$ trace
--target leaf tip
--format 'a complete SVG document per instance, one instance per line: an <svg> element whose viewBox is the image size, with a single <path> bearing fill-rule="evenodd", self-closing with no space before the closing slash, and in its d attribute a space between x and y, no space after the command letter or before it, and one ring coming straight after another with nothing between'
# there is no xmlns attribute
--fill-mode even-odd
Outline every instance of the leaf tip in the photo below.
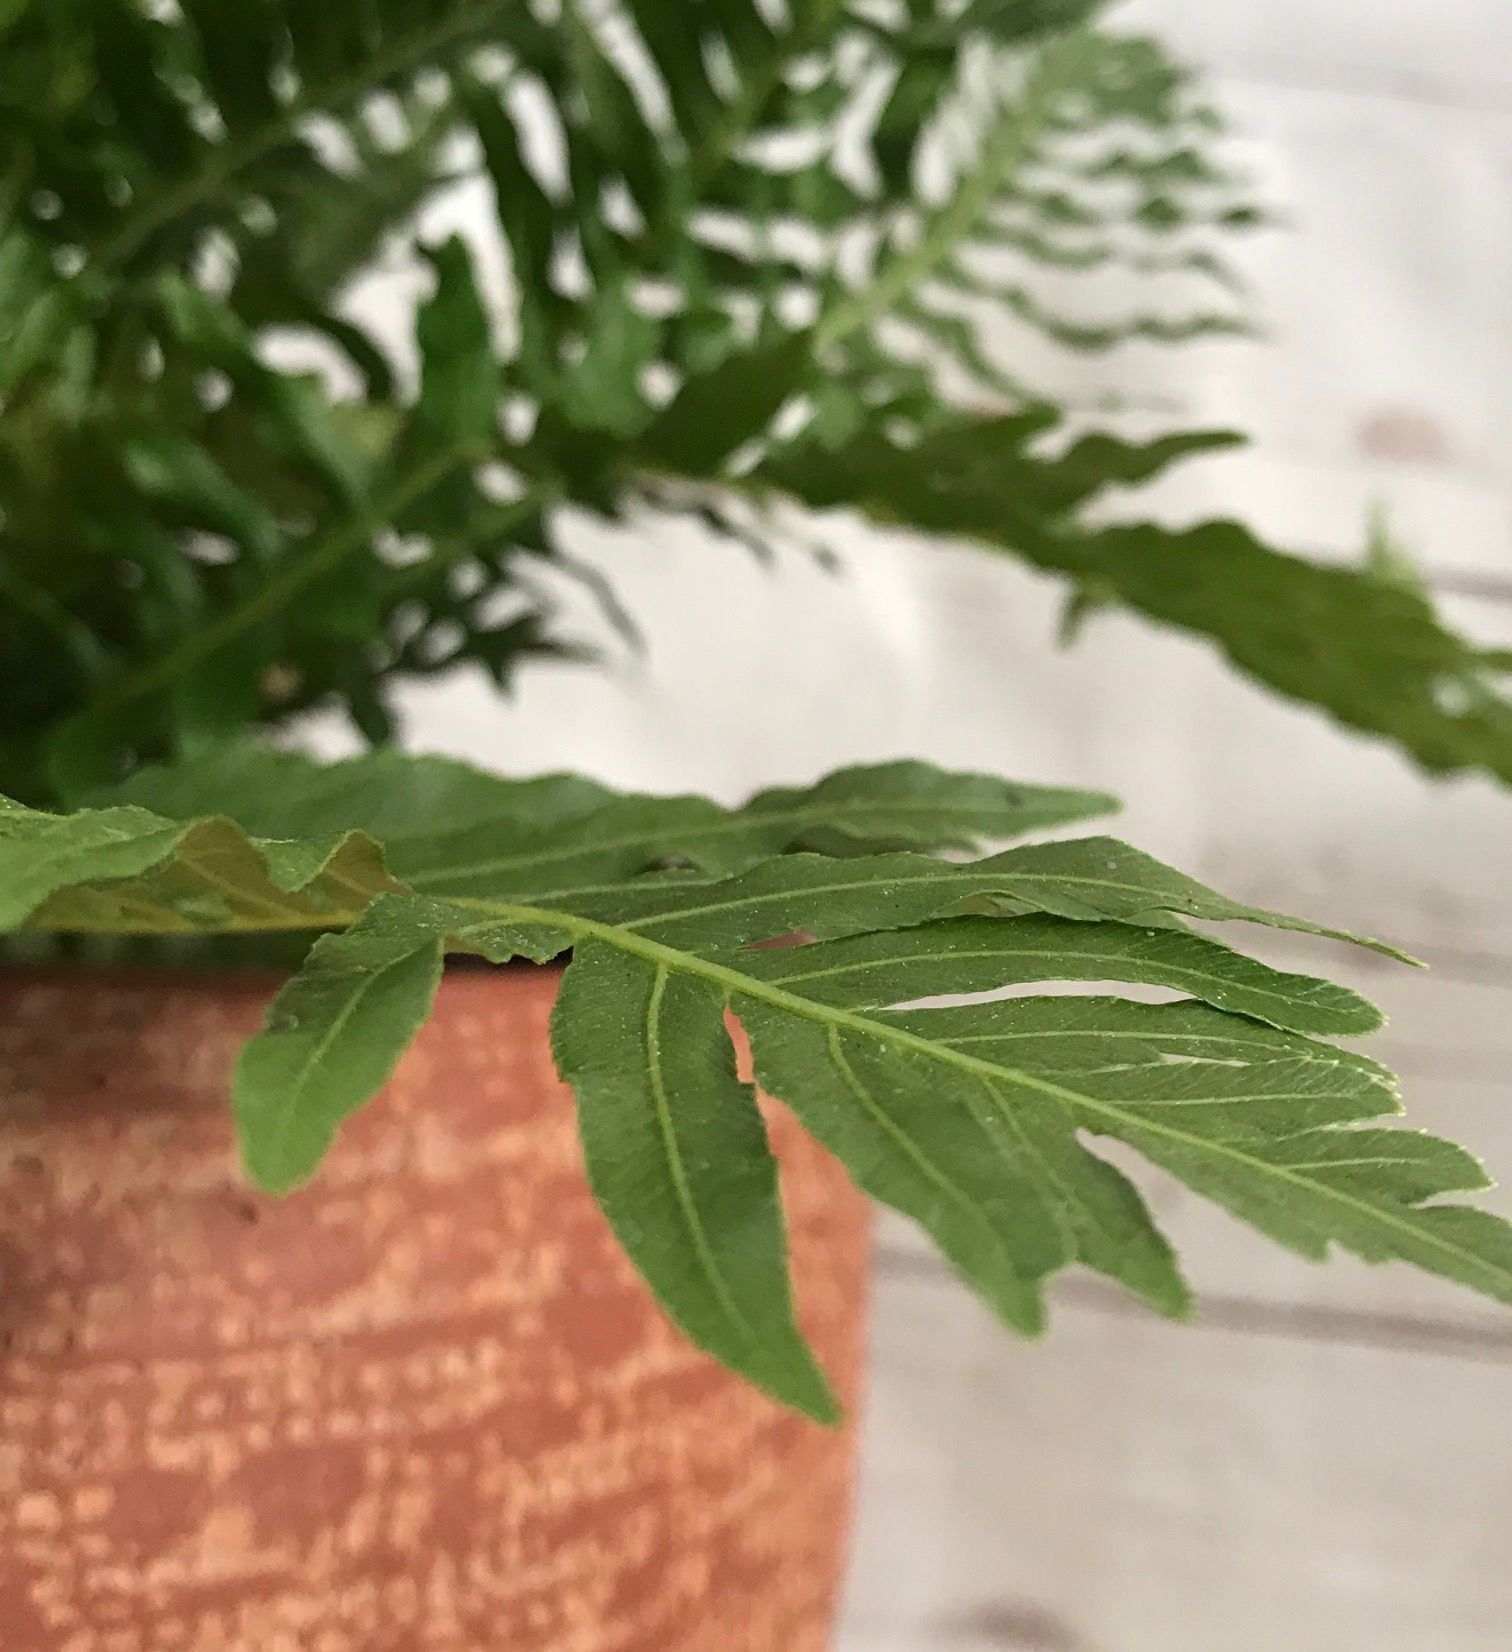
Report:
<svg viewBox="0 0 1512 1652"><path fill-rule="evenodd" d="M822 1427L839 1430L845 1426L847 1415L844 1407L834 1393L827 1379L821 1378L821 1391L811 1402L800 1407L804 1415L811 1421Z"/></svg>
<svg viewBox="0 0 1512 1652"><path fill-rule="evenodd" d="M313 1179L319 1168L319 1162L309 1165L276 1164L266 1161L258 1154L254 1145L244 1137L240 1143L240 1162L242 1174L257 1192L274 1198L283 1199L300 1190Z"/></svg>

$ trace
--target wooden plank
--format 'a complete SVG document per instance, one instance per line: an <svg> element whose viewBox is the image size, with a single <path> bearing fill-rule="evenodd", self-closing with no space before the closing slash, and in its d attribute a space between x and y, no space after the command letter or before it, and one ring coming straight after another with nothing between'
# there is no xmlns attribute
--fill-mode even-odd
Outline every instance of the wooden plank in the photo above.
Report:
<svg viewBox="0 0 1512 1652"><path fill-rule="evenodd" d="M1512 142L1512 112L1495 114L1366 100L1332 91L1225 85L1234 120L1271 158L1271 176L1292 228L1254 241L1249 263L1274 345L1230 357L1231 376L1210 380L1243 414L1243 425L1263 441L1331 460L1390 454L1407 419L1415 425L1417 462L1508 482L1512 477L1503 436L1510 398L1500 367L1512 350L1512 318L1501 301L1498 274L1512 250L1512 204L1503 180Z"/></svg>
<svg viewBox="0 0 1512 1652"><path fill-rule="evenodd" d="M861 1520L842 1652L1391 1652L1504 1652L1512 1615L1505 1488L1512 1477L1512 1361L1482 1353L1394 1351L1226 1328L1176 1328L1072 1307L1044 1345L1016 1345L986 1315L938 1280L907 1276L884 1281L879 1293Z"/></svg>

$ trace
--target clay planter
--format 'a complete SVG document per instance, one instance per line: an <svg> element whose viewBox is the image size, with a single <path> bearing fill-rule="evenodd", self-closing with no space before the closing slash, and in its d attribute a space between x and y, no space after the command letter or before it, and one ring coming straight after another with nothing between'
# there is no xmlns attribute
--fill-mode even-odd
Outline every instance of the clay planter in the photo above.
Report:
<svg viewBox="0 0 1512 1652"><path fill-rule="evenodd" d="M235 1044L258 1023L268 981L75 971L0 973L0 1645L15 1652L821 1652L828 1644L850 1500L852 1437L798 1420L722 1372L671 1329L623 1258L587 1193L569 1098L553 1073L546 1044L556 973L524 969L449 975L434 1019L382 1098L353 1122L315 1185L283 1202L251 1194L235 1169L225 1090ZM779 1109L773 1112L805 1324L852 1404L860 1358L866 1215L844 1175Z"/></svg>

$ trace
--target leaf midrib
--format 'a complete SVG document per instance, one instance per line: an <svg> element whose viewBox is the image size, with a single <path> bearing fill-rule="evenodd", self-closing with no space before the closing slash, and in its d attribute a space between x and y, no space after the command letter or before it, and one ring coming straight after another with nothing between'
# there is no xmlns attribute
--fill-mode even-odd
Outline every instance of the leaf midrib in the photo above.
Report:
<svg viewBox="0 0 1512 1652"><path fill-rule="evenodd" d="M788 891L763 890L691 909L684 907L667 908L628 920L622 928L632 931L671 919L692 920L746 909L794 895L809 900L874 888L874 879L852 878ZM1137 885L1073 874L1018 873L994 869L989 873L968 864L954 869L974 885L961 896L1000 894L1015 899L1013 885L1022 883L1067 882L1149 896L1143 911L1165 910L1158 896ZM229 925L226 930L325 928L355 922L360 913L301 914L291 912L283 923ZM608 884L575 886L532 894L532 903L635 888L634 880L627 878ZM912 887L924 883L939 884L943 891L949 880L941 876L940 863L931 860L916 873L888 879L892 887ZM731 873L711 874L703 881L709 889L728 883ZM418 893L425 887L419 876L401 879L405 887ZM447 895L439 896L456 904L471 904L481 897ZM1138 923L1137 914L1103 915L1109 921ZM1226 916L1260 921L1258 915L1242 909ZM1314 932L1311 927L1276 916L1274 922ZM1187 913L1191 916L1217 919L1222 913ZM1043 916L1060 917L1065 915L1036 908ZM682 893L693 887L698 879L679 886ZM585 854L602 846L596 845L582 849Z"/></svg>
<svg viewBox="0 0 1512 1652"><path fill-rule="evenodd" d="M946 818L980 822L987 811L980 806L963 804L937 805L859 800L837 806L815 803L785 810L736 812L718 821L671 830L677 844L736 836L759 827L801 826L810 822L828 827L842 826L857 817L864 819L879 815L890 818L913 814L925 824ZM643 830L613 838L597 840L566 848L554 847L415 874L405 880L414 889L426 889L449 878L482 876L580 857L666 843L669 833ZM425 841L421 833L387 840L412 844ZM992 828L979 826L975 836L988 840L996 834ZM595 889L553 891L553 895L599 891ZM1005 828L1009 833L1023 829L1020 825ZM621 882L600 887L605 889L621 887Z"/></svg>
<svg viewBox="0 0 1512 1652"><path fill-rule="evenodd" d="M298 1074L289 1085L270 1138L273 1162L282 1163L294 1120L302 1111L301 1104L312 1074L329 1052L362 1003L381 982L395 970L407 964L414 956L414 952L404 952L390 959L366 976L327 1025L301 1065Z"/></svg>
<svg viewBox="0 0 1512 1652"><path fill-rule="evenodd" d="M1147 1044L1198 1043L1208 1045L1220 1042L1212 1032L1184 1032L1162 1029L1158 1036L1133 1030L1080 1027L1055 1029L1033 1027L1000 1029L945 1037L939 1041L943 1047L959 1048L966 1045L1005 1042L1021 1039L1119 1041ZM1298 1050L1265 1046L1286 1059L1350 1072L1388 1092L1395 1093L1384 1068L1374 1072L1357 1064L1362 1058L1329 1044L1314 1044ZM1249 1053L1254 1047L1249 1040L1236 1036L1224 1042L1224 1047L1240 1052L1240 1058L1247 1066L1256 1064ZM1199 1055L1186 1058L1190 1064L1231 1065L1233 1057ZM1114 997L1111 1002L1124 1003L1130 1000Z"/></svg>
<svg viewBox="0 0 1512 1652"><path fill-rule="evenodd" d="M1090 35L1079 29L1044 50L1017 99L1001 112L996 130L982 143L976 164L942 205L924 218L915 242L885 259L870 281L820 317L814 333L817 346L829 346L871 326L948 258L1009 177L1031 154L1036 139L1057 98L1074 82L1084 63Z"/></svg>
<svg viewBox="0 0 1512 1652"><path fill-rule="evenodd" d="M985 896L1000 894L1014 899L1014 884L1072 883L1144 897L1144 906L1125 914L1099 913L1099 918L1138 925L1141 913L1171 911L1203 921L1242 921L1257 922L1378 948L1381 944L1254 908L1235 907L1197 910L1192 902L1183 905L1139 884L1069 872L1019 872L967 865L957 869L983 885L966 893ZM636 917L625 926L634 930L668 919L697 917L734 911L778 898L786 892L808 897L849 893L874 887L874 880L863 879L809 886L792 892L764 891L700 907L696 911L674 908ZM937 861L924 871L887 880L893 886L931 882L944 884ZM553 899L574 894L574 889L553 892ZM1039 909L1045 916L1065 917L1065 913ZM728 881L720 877L709 883Z"/></svg>
<svg viewBox="0 0 1512 1652"><path fill-rule="evenodd" d="M652 990L648 998L643 1033L653 1107L669 1175L697 1258L722 1308L753 1348L760 1340L727 1285L690 1186L677 1137L671 1101L667 1091L661 1055L661 1025L662 1003L671 971L666 964L655 965Z"/></svg>
<svg viewBox="0 0 1512 1652"><path fill-rule="evenodd" d="M378 502L311 534L254 590L218 615L212 623L187 635L175 648L149 661L109 685L85 712L133 701L170 686L183 673L209 657L249 627L278 615L307 585L365 547L373 535L460 468L488 456L473 444L456 444L421 460L401 476Z"/></svg>
<svg viewBox="0 0 1512 1652"><path fill-rule="evenodd" d="M1006 938L1003 943L989 948L928 951L918 950L875 959L850 961L777 977L786 984L833 979L847 975L861 975L899 965L961 961L1004 962L1023 960L1043 964L1056 958L1053 947L1009 944ZM1349 990L1321 982L1304 991L1314 978L1288 976L1299 983L1299 990L1290 996L1282 988L1247 982L1228 982L1219 974L1198 964L1174 964L1167 966L1173 985L1178 974L1189 978L1177 988L1194 994L1193 983L1208 983L1211 996L1204 1000L1223 1010L1228 1006L1214 1002L1219 993L1233 998L1244 993L1282 1007L1271 1015L1284 1014L1286 1007L1324 1012L1328 1009L1327 994L1316 991L1319 985L1336 994ZM1131 962L1131 952L1087 945L1084 938L1073 954L1080 961L1105 968L1107 980L1120 980ZM1307 1031L1295 1025L1296 1015L1270 1022L1282 1031ZM1236 959L1244 957L1225 948L1225 954ZM889 1006L879 1003L866 1006L878 1010ZM1222 945L1202 938L1204 946ZM1258 1008L1244 1012L1258 1016Z"/></svg>
<svg viewBox="0 0 1512 1652"><path fill-rule="evenodd" d="M844 1085L931 1185L986 1236L989 1247L1004 1270L1020 1283L1023 1298L1012 1305L1022 1313L1012 1322L1027 1335L1043 1329L1043 1315L1038 1311L1032 1283L1014 1265L1011 1251L991 1220L936 1163L882 1105L862 1081L844 1051L836 1025L826 1027L825 1038L829 1058ZM990 1136L974 1113L973 1119L994 1149ZM1000 1310L1006 1307L1000 1294L996 1297Z"/></svg>
<svg viewBox="0 0 1512 1652"><path fill-rule="evenodd" d="M874 887L872 880L853 879L845 881L811 886L788 892L764 891L721 902L710 902L695 909L673 908L639 916L620 927L629 932L669 919L692 919L735 911L792 894L808 899L853 892ZM290 911L281 923L229 924L216 932L250 929L295 929L344 926L356 922L361 911L339 912L316 915ZM623 878L608 884L575 886L532 894L532 901L568 899L584 895L634 889L634 879ZM890 879L892 886L942 882L937 863L931 869L905 878ZM453 894L436 897L458 905L488 905L482 897ZM703 881L711 888L728 883L730 874L712 874ZM404 878L405 887L418 893L424 888L419 878ZM681 887L685 891L701 880L692 880ZM979 889L969 893L988 893Z"/></svg>
<svg viewBox="0 0 1512 1652"><path fill-rule="evenodd" d="M155 844L158 839L166 836L165 849L170 852L178 847L183 837L183 830L176 829L173 823L162 822L152 827L135 831L129 829L111 830L103 842L88 842L81 844L67 838L50 852L33 853L34 840L17 835L5 838L5 844L19 844L26 857L25 866L33 882L51 880L53 875L50 868L126 845L136 847ZM62 886L54 884L45 899L62 887L68 887L66 881Z"/></svg>

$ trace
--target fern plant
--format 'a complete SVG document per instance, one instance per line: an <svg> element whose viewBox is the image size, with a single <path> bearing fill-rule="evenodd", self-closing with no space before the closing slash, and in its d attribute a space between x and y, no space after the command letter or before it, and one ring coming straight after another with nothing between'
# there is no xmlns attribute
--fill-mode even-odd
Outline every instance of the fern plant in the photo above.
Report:
<svg viewBox="0 0 1512 1652"><path fill-rule="evenodd" d="M540 572L580 569L561 533L564 510L697 516L732 540L763 547L795 519L841 509L1020 557L1065 578L1072 610L1115 601L1211 639L1256 679L1396 743L1427 768L1512 774L1512 714L1494 657L1455 636L1396 570L1317 566L1223 521L1175 533L1106 509L1169 465L1236 440L1221 431L1132 435L1117 411L1056 401L1060 354L1245 329L1223 241L1262 218L1191 78L1152 41L1102 28L1089 0L294 0L0 0L0 792L0 920L14 950L284 942L298 966L239 1065L234 1106L250 1173L273 1190L309 1177L343 1119L379 1087L424 1018L447 953L547 961L570 953L553 1032L559 1069L575 1090L592 1184L628 1251L686 1332L778 1398L822 1417L833 1405L793 1322L773 1173L752 1088L738 1078L725 1015L741 1019L763 1088L786 1101L871 1194L916 1218L1011 1326L1039 1329L1046 1281L1072 1262L1100 1269L1167 1313L1188 1307L1178 1266L1131 1183L1086 1142L1113 1136L1302 1254L1401 1258L1512 1302L1512 1228L1448 1195L1485 1184L1460 1148L1371 1123L1397 1106L1389 1074L1331 1041L1375 1026L1374 1010L1340 986L1276 971L1189 927L1188 919L1310 926L1232 903L1111 839L983 849L1099 812L1108 800L894 763L720 809L702 799L619 796L574 776L515 782L388 750L326 768L243 738L333 703L382 746L405 680L470 664L505 686L523 658L567 648ZM363 280L398 259L430 272L407 346L365 322ZM446 191L481 176L496 201L494 233L428 242L418 226ZM928 1008L939 997L1062 981L1153 984L1174 1002L1037 995ZM1140 273L1149 304L1114 316L1086 307L1108 268ZM320 372L286 365L298 340L323 344Z"/></svg>
<svg viewBox="0 0 1512 1652"><path fill-rule="evenodd" d="M1331 1040L1371 1032L1381 1017L1352 990L1274 969L1188 927L1187 919L1327 930L1230 901L1116 841L1099 837L1025 845L973 860L938 857L1098 813L1109 800L899 764L840 772L807 791L773 790L730 812L696 798L615 796L574 777L506 782L448 762L383 753L326 767L259 747L230 748L197 768L141 772L109 804L58 816L15 805L0 813L0 925L41 935L179 937L290 932L315 940L241 1057L232 1101L249 1171L268 1190L289 1190L313 1174L342 1120L375 1093L426 1018L446 953L545 962L571 952L552 1025L556 1065L575 1092L590 1181L620 1239L676 1322L700 1344L778 1398L819 1418L834 1415L828 1389L794 1325L772 1161L752 1086L739 1080L725 1016L733 1009L751 1038L757 1079L839 1156L863 1189L918 1221L1009 1325L1030 1335L1043 1327L1045 1282L1073 1262L1098 1270L1170 1315L1190 1307L1180 1268L1132 1183L1085 1140L1117 1138L1284 1245L1317 1259L1336 1244L1372 1262L1399 1258L1512 1303L1512 1224L1441 1195L1485 1186L1479 1164L1453 1144L1375 1123L1400 1105L1389 1073ZM937 1007L941 997L1051 982L1129 982L1168 989L1173 1001L1147 1004L1115 996L1026 996Z"/></svg>

